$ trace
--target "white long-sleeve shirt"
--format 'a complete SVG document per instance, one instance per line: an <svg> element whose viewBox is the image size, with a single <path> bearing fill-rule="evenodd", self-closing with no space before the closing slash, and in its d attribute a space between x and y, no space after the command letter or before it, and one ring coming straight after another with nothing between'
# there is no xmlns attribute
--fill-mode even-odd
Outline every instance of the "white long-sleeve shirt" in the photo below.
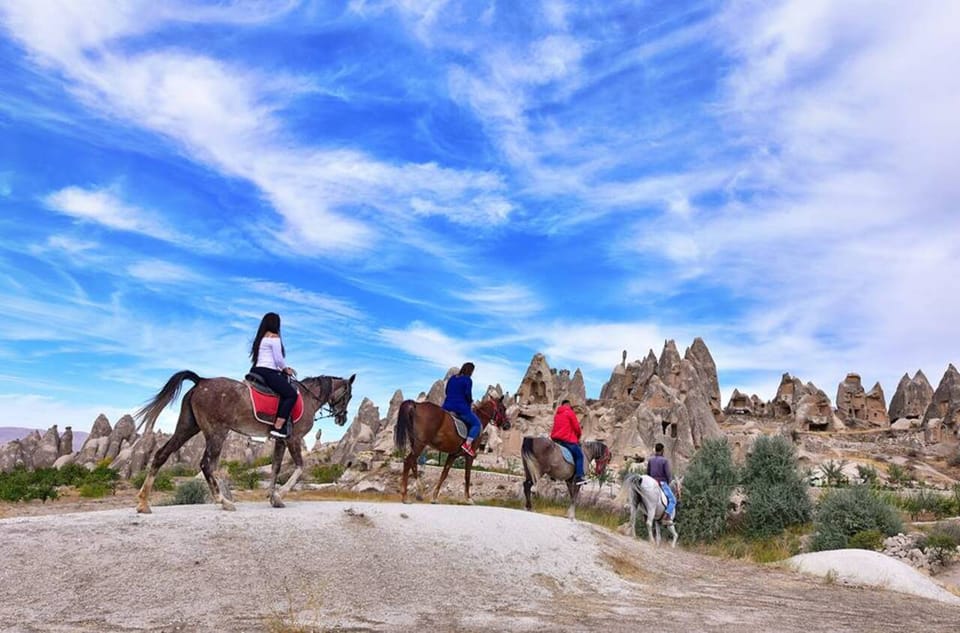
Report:
<svg viewBox="0 0 960 633"><path fill-rule="evenodd" d="M283 353L281 339L278 337L271 337L263 336L259 347L256 367L265 367L280 371L287 367Z"/></svg>

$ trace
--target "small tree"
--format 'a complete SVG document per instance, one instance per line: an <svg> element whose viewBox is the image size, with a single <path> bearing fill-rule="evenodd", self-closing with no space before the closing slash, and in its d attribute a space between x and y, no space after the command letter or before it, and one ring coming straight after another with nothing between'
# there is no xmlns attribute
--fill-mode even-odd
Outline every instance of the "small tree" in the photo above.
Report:
<svg viewBox="0 0 960 633"><path fill-rule="evenodd" d="M885 536L893 536L902 530L902 522L895 508L884 502L878 494L867 486L856 486L851 488L831 491L825 494L818 504L815 521L815 534L810 547L815 551L850 547L850 539L860 533L876 530ZM856 541L862 546L861 537Z"/></svg>
<svg viewBox="0 0 960 633"><path fill-rule="evenodd" d="M837 461L829 460L820 465L820 469L823 474L827 486L838 487L843 487L848 484L848 479L843 470L847 464L845 460L839 460Z"/></svg>
<svg viewBox="0 0 960 633"><path fill-rule="evenodd" d="M682 536L685 541L710 541L722 535L726 531L728 507L731 495L737 484L737 471L733 462L731 449L726 438L704 440L704 444L693 456L684 475L682 502L678 511L678 520L682 522Z"/></svg>
<svg viewBox="0 0 960 633"><path fill-rule="evenodd" d="M744 466L742 481L747 503L745 526L747 534L754 537L765 537L780 534L787 527L808 522L812 514L812 506L808 494L809 484L800 471L793 445L783 436L762 436L756 440Z"/></svg>

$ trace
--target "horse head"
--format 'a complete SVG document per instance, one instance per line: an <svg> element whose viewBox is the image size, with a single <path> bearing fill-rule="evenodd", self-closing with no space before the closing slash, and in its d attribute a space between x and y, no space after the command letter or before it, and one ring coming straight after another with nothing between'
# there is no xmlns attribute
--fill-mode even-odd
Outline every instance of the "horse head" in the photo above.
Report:
<svg viewBox="0 0 960 633"><path fill-rule="evenodd" d="M611 460L612 455L609 449L604 442L598 440L592 443L593 447L592 455L595 466L595 474L598 478L603 475Z"/></svg>
<svg viewBox="0 0 960 633"><path fill-rule="evenodd" d="M484 400L477 408L478 413L481 413L492 425L504 430L510 430L511 424L506 414L506 409L503 403L503 396L498 397L490 397Z"/></svg>
<svg viewBox="0 0 960 633"><path fill-rule="evenodd" d="M324 405L328 405L331 415L338 426L343 426L347 423L348 406L352 396L352 385L356 377L355 373L348 379L324 376L305 378L300 384L306 387L306 391L318 401L318 409Z"/></svg>

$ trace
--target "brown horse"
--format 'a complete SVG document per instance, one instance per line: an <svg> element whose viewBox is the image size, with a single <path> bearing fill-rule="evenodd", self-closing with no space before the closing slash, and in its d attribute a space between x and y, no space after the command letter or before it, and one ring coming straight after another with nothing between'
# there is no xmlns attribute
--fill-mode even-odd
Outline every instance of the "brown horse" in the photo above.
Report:
<svg viewBox="0 0 960 633"><path fill-rule="evenodd" d="M249 436L266 436L271 425L261 423L255 418L248 388L245 383L227 378L202 378L190 370L175 373L153 399L136 413L146 424L145 434L151 432L159 414L176 398L185 380L190 380L196 384L183 395L179 418L174 434L154 455L149 472L138 494L137 512L150 513L149 499L156 473L169 457L198 432L204 433L206 443L201 468L214 500L226 510L235 510L234 504L223 496L214 474L225 439L231 430ZM327 404L337 425L343 426L347 419L347 408L352 395L355 374L348 379L325 376L305 378L296 385L303 397L304 410L300 422L294 424L291 436L285 440L277 440L274 449L272 475L269 488L269 497L273 507L283 507L282 498L295 484L303 470L302 441L312 428L317 414ZM297 468L283 487L277 492L276 484L285 448L287 448Z"/></svg>
<svg viewBox="0 0 960 633"><path fill-rule="evenodd" d="M548 476L555 480L566 482L571 501L567 514L570 519L575 519L575 506L580 487L574 483L575 467L564 459L560 445L545 436L535 437L526 435L522 442L521 455L524 467L525 479L523 486L525 498L525 508L532 511L531 488L541 476ZM603 475L611 458L610 449L601 441L586 441L582 446L585 463L594 462L595 473L598 477Z"/></svg>
<svg viewBox="0 0 960 633"><path fill-rule="evenodd" d="M463 440L458 434L453 419L450 414L439 406L429 402L418 403L412 400L406 400L401 405L394 434L395 448L401 452L411 449L404 460L402 479L402 502L409 503L407 496L409 473L411 469L418 485L417 500L422 499L422 483L417 464L420 455L427 446L448 454L443 469L433 494L431 502L436 504L441 487L455 459L462 454L465 458L465 495L467 503L472 503L470 495L470 476L474 458L461 451ZM503 403L503 397L495 398L485 398L472 408L481 421L481 430L491 423L506 431L510 428ZM479 435L472 444L475 451L479 443Z"/></svg>

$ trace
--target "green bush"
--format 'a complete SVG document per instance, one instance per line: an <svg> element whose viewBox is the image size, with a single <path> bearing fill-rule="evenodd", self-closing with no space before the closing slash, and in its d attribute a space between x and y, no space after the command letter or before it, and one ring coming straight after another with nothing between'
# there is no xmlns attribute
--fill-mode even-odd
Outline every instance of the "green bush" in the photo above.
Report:
<svg viewBox="0 0 960 633"><path fill-rule="evenodd" d="M175 486L172 473L165 470L160 470L154 480L153 489L160 491L170 491L174 490ZM134 487L138 489L142 487L147 475L147 469L139 472L130 479L130 484Z"/></svg>
<svg viewBox="0 0 960 633"><path fill-rule="evenodd" d="M169 473L171 477L192 477L197 475L199 471L185 463L180 462L162 469L161 472L165 471Z"/></svg>
<svg viewBox="0 0 960 633"><path fill-rule="evenodd" d="M812 512L812 506L808 494L809 484L800 471L793 445L783 436L763 436L757 439L747 457L742 476L742 482L746 498L745 530L749 537L766 537L778 534L790 526L803 524L809 522Z"/></svg>
<svg viewBox="0 0 960 633"><path fill-rule="evenodd" d="M88 498L101 498L113 493L114 489L110 482L93 480L80 485L79 488L79 493L81 497Z"/></svg>
<svg viewBox="0 0 960 633"><path fill-rule="evenodd" d="M731 495L737 484L737 471L733 461L731 448L726 438L706 439L703 445L693 456L687 468L683 482L682 501L678 509L678 521L683 525L682 538L687 542L700 542L711 541L724 534L727 528L727 514Z"/></svg>
<svg viewBox="0 0 960 633"><path fill-rule="evenodd" d="M829 460L820 465L820 469L823 474L827 486L838 487L845 487L849 482L847 477L843 471L847 463L845 460L839 460L837 461Z"/></svg>
<svg viewBox="0 0 960 633"><path fill-rule="evenodd" d="M254 459L251 466L254 468L260 468L260 467L272 464L273 459L272 455L267 455Z"/></svg>
<svg viewBox="0 0 960 633"><path fill-rule="evenodd" d="M884 535L877 529L869 529L858 532L851 537L848 542L848 548L857 549L862 549L874 551L879 551L883 549Z"/></svg>
<svg viewBox="0 0 960 633"><path fill-rule="evenodd" d="M817 551L848 548L852 536L874 529L884 536L893 536L902 530L902 522L895 508L885 502L867 486L856 486L851 488L831 491L824 495L818 504L814 525L815 533L811 543L811 550Z"/></svg>
<svg viewBox="0 0 960 633"><path fill-rule="evenodd" d="M224 465L231 481L237 487L242 489L253 490L259 486L260 478L260 474L256 471L254 466L238 461L227 461Z"/></svg>
<svg viewBox="0 0 960 633"><path fill-rule="evenodd" d="M945 564L953 560L957 555L957 542L953 536L942 532L934 532L922 539L919 543L920 548L937 562L941 564Z"/></svg>
<svg viewBox="0 0 960 633"><path fill-rule="evenodd" d="M938 519L953 515L955 511L955 499L953 495L947 496L928 488L922 488L905 496L899 497L897 506L909 514L912 520L917 520L928 515Z"/></svg>
<svg viewBox="0 0 960 633"><path fill-rule="evenodd" d="M174 496L170 503L173 505L182 505L201 504L206 503L209 497L209 488L206 482L196 479L192 479L177 486Z"/></svg>
<svg viewBox="0 0 960 633"><path fill-rule="evenodd" d="M876 468L870 465L858 464L857 466L858 476L861 483L873 487L877 487L879 480L879 474Z"/></svg>
<svg viewBox="0 0 960 633"><path fill-rule="evenodd" d="M315 483L329 483L337 481L344 472L344 467L340 464L317 464L310 471L311 477Z"/></svg>

